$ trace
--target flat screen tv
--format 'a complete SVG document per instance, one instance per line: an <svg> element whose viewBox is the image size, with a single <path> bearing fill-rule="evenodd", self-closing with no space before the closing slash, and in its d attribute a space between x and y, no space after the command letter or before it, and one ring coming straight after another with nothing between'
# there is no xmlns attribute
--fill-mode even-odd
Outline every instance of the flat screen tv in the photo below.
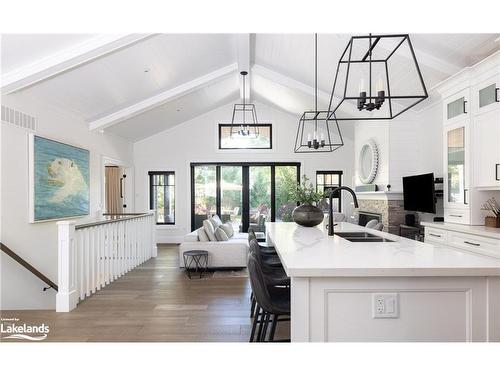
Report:
<svg viewBox="0 0 500 375"><path fill-rule="evenodd" d="M415 211L427 213L436 213L435 200L435 193L434 174L432 173L425 174L403 177L403 187L404 209L410 211Z"/></svg>

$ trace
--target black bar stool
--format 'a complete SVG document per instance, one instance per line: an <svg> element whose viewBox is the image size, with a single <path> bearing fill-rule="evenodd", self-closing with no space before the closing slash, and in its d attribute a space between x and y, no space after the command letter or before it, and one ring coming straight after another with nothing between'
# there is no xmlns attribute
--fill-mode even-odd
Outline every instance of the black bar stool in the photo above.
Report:
<svg viewBox="0 0 500 375"><path fill-rule="evenodd" d="M248 269L250 281L253 293L257 302L258 310L254 318L250 340L250 342L254 341L254 337L258 342L269 341L273 342L277 325L279 321L290 321L290 289L285 287L280 287L269 285L268 280L260 263L255 253L250 252L248 260ZM268 341L266 340L267 332L269 325L271 327ZM255 334L258 325L258 331L256 337Z"/></svg>

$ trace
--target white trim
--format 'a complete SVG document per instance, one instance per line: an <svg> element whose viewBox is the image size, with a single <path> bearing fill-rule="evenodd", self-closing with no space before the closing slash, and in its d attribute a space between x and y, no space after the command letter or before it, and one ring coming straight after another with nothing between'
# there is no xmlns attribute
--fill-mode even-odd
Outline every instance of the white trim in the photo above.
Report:
<svg viewBox="0 0 500 375"><path fill-rule="evenodd" d="M238 72L245 71L249 72L250 68L251 50L250 38L250 34L235 34L235 42L236 46L237 56ZM246 90L245 96L250 103L251 87L251 77L247 76L246 79ZM243 99L243 88L242 83L243 81L241 76L239 76L240 90L240 99Z"/></svg>
<svg viewBox="0 0 500 375"><path fill-rule="evenodd" d="M93 130L104 129L117 123L138 115L149 110L192 92L217 81L236 71L239 66L235 63L224 67L168 90L156 95L143 100L128 107L123 108L113 113L94 120L89 123L89 130Z"/></svg>
<svg viewBox="0 0 500 375"><path fill-rule="evenodd" d="M18 91L56 76L70 70L93 61L97 59L150 37L155 34L130 34L126 35L106 34L102 34L54 54L26 65L2 75L1 86L2 94L11 94Z"/></svg>

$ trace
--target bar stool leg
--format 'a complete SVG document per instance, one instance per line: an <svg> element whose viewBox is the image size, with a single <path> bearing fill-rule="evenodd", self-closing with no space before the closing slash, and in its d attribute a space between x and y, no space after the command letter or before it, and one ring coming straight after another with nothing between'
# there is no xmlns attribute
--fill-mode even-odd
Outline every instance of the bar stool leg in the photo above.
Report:
<svg viewBox="0 0 500 375"><path fill-rule="evenodd" d="M259 320L260 310L261 310L259 306L257 304L256 306L256 312L254 315L252 327L251 333L250 337L249 342L254 342L254 338L257 325L257 324Z"/></svg>
<svg viewBox="0 0 500 375"><path fill-rule="evenodd" d="M262 308L259 310L263 311L259 313L259 315L260 319L258 320L259 326L259 327L256 339L257 342L261 342L262 340L262 333L264 326L264 322L267 315L267 314Z"/></svg>
<svg viewBox="0 0 500 375"><path fill-rule="evenodd" d="M254 296L253 297L253 293L252 291L251 300L251 308L250 317L254 317L255 313L256 304L256 300Z"/></svg>
<svg viewBox="0 0 500 375"><path fill-rule="evenodd" d="M264 325L261 340L259 341L265 342L266 340L267 330L269 322L271 316L272 315L266 312L265 315L265 317L263 325Z"/></svg>
<svg viewBox="0 0 500 375"><path fill-rule="evenodd" d="M277 325L278 321L278 316L280 315L274 314L273 313L273 318L272 322L270 335L269 340L270 341L274 341L274 338Z"/></svg>

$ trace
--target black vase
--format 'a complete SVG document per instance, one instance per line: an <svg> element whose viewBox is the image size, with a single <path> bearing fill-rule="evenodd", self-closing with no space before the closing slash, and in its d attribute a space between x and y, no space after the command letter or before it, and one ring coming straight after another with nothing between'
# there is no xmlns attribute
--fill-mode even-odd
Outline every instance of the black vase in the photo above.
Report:
<svg viewBox="0 0 500 375"><path fill-rule="evenodd" d="M324 216L322 210L315 206L308 204L302 204L294 209L292 213L292 217L295 222L300 225L307 227L312 227L317 225L323 222Z"/></svg>

